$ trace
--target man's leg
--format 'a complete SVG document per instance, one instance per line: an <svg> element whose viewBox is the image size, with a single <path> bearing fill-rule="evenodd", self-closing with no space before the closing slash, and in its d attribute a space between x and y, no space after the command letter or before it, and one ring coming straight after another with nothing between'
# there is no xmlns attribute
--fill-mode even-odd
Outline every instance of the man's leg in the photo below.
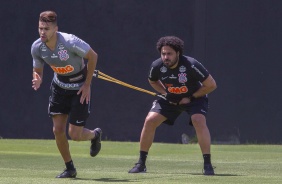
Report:
<svg viewBox="0 0 282 184"><path fill-rule="evenodd" d="M66 127L68 115L64 114L60 114L58 115L53 115L52 120L53 118L53 131L55 138L57 146L59 150L64 161L67 162L71 161L71 157L69 149L69 145L68 140L66 134Z"/></svg>
<svg viewBox="0 0 282 184"><path fill-rule="evenodd" d="M163 116L155 112L149 112L145 120L141 134L140 139L140 155L138 163L128 172L131 173L135 173L146 172L146 168L145 164L147 155L152 144L154 139L156 129L162 122L166 120L167 119Z"/></svg>
<svg viewBox="0 0 282 184"><path fill-rule="evenodd" d="M94 130L90 130L86 128L85 128L82 126L77 126L70 124L69 125L69 136L70 136L72 140L77 141L85 141L90 140L95 138L95 135Z"/></svg>
<svg viewBox="0 0 282 184"><path fill-rule="evenodd" d="M145 120L141 134L140 139L140 150L143 151L148 152L153 142L155 134L156 129L160 124L166 120L166 118L160 114L159 114L155 112L149 112Z"/></svg>
<svg viewBox="0 0 282 184"><path fill-rule="evenodd" d="M91 140L90 153L91 156L94 157L100 152L101 148L101 144L102 130L99 128L93 129L95 130L90 130L82 126L78 126L71 124L69 124L69 134L72 140L77 141L84 141Z"/></svg>
<svg viewBox="0 0 282 184"><path fill-rule="evenodd" d="M210 133L208 128L206 124L206 119L204 115L200 114L193 114L191 118L193 125L196 131L198 142L200 146L201 150L203 154L210 154L210 146L211 142Z"/></svg>
<svg viewBox="0 0 282 184"><path fill-rule="evenodd" d="M200 146L203 155L204 161L204 174L207 175L214 175L214 171L211 162L211 155L210 153L211 139L209 130L206 124L206 119L204 115L200 114L195 114L191 116L191 119L194 127L196 131L198 142Z"/></svg>
<svg viewBox="0 0 282 184"><path fill-rule="evenodd" d="M64 114L60 114L58 115L54 115L52 116L53 122L53 131L58 149L64 161L66 166L66 170L64 172L57 176L57 178L72 178L76 177L76 170L74 167L70 153L69 149L69 145L68 140L66 134L66 127L68 115Z"/></svg>

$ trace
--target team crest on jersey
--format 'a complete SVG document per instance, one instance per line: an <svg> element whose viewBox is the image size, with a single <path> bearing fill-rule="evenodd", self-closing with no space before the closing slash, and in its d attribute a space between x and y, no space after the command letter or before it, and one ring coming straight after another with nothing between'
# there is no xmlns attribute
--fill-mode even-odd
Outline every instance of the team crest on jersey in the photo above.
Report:
<svg viewBox="0 0 282 184"><path fill-rule="evenodd" d="M65 61L69 58L69 56L67 52L67 50L61 50L58 52L60 59L60 60Z"/></svg>
<svg viewBox="0 0 282 184"><path fill-rule="evenodd" d="M178 79L180 83L184 83L187 82L187 78L186 75L188 74L184 73L179 73L178 75Z"/></svg>
<svg viewBox="0 0 282 184"><path fill-rule="evenodd" d="M163 73L167 72L167 68L163 66L163 67L160 68L160 71Z"/></svg>
<svg viewBox="0 0 282 184"><path fill-rule="evenodd" d="M179 67L179 71L183 73L184 72L186 71L186 67L182 65L182 66Z"/></svg>
<svg viewBox="0 0 282 184"><path fill-rule="evenodd" d="M64 49L64 45L61 43L59 43L57 47L60 51L61 50Z"/></svg>
<svg viewBox="0 0 282 184"><path fill-rule="evenodd" d="M42 51L46 51L47 49L47 47L43 44L42 46L41 44L40 50Z"/></svg>

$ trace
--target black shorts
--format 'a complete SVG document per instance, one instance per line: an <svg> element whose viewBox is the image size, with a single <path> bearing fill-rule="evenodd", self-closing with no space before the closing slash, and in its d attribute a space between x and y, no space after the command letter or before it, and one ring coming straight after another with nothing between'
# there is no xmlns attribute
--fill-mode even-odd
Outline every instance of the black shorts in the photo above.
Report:
<svg viewBox="0 0 282 184"><path fill-rule="evenodd" d="M173 125L178 116L184 111L187 112L190 117L194 114L202 114L205 116L207 115L208 109L208 98L206 97L203 97L195 99L193 101L187 104L183 105L175 105L171 104L167 101L163 99L156 100L154 101L151 109L150 112L156 112L166 117L168 119L162 123L164 123L169 125ZM189 123L191 126L192 124L191 117Z"/></svg>
<svg viewBox="0 0 282 184"><path fill-rule="evenodd" d="M90 101L87 105L85 101L82 105L80 101L81 94L77 95L78 90L66 90L61 88L56 84L52 81L51 88L51 95L49 99L49 104L48 111L50 116L58 114L68 114L69 116L69 123L78 126L85 126L87 118L89 117L90 111Z"/></svg>

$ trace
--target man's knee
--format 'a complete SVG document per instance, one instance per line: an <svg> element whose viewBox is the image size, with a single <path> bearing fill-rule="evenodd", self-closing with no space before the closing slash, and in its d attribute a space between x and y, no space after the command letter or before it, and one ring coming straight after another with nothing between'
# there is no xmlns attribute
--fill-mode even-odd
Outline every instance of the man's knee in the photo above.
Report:
<svg viewBox="0 0 282 184"><path fill-rule="evenodd" d="M70 124L69 125L68 133L71 139L75 141L80 141L82 140L82 136L84 127L82 126L77 126Z"/></svg>
<svg viewBox="0 0 282 184"><path fill-rule="evenodd" d="M160 115L153 114L155 115L149 114L146 118L144 124L144 128L150 129L154 129L153 130L157 128L163 121L164 120L160 120Z"/></svg>
<svg viewBox="0 0 282 184"><path fill-rule="evenodd" d="M77 131L71 130L70 129L69 134L70 138L74 141L80 141L81 139L81 133Z"/></svg>
<svg viewBox="0 0 282 184"><path fill-rule="evenodd" d="M191 118L193 126L197 129L197 128L202 129L207 127L206 124L206 119L204 115L200 114L193 114Z"/></svg>
<svg viewBox="0 0 282 184"><path fill-rule="evenodd" d="M80 141L81 139L81 135L74 133L70 133L69 135L72 140L75 141Z"/></svg>
<svg viewBox="0 0 282 184"><path fill-rule="evenodd" d="M66 131L64 127L59 128L61 127L53 127L53 132L55 136L65 135L66 132L64 131Z"/></svg>

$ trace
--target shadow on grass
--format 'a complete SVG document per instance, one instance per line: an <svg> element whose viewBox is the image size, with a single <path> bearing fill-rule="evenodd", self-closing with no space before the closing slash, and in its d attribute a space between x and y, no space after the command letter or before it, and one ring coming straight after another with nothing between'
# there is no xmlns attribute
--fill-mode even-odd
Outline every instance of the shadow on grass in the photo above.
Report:
<svg viewBox="0 0 282 184"><path fill-rule="evenodd" d="M134 180L124 179L108 178L90 179L92 178L74 178L73 180L91 181L110 182L125 183L135 182L133 183L140 182L142 181ZM216 174L212 176L205 176L201 173L183 173L181 174L177 173L180 175L192 175L208 177L214 177L219 176L223 177L236 176L242 176L244 175L230 174ZM159 176L161 177L153 177L156 178L161 178L164 176ZM147 179L152 179L151 177ZM162 174L164 174L163 172Z"/></svg>
<svg viewBox="0 0 282 184"><path fill-rule="evenodd" d="M75 178L72 180L80 180L91 181L95 181L110 182L123 182L121 183L130 182L136 182L136 180L132 181L126 179L122 179L108 178L93 179L89 178Z"/></svg>
<svg viewBox="0 0 282 184"><path fill-rule="evenodd" d="M176 175L190 175L201 176L210 177L208 176L203 175L203 173L160 173L163 174L173 175L171 174ZM230 174L216 174L215 172L215 175L210 175L213 176L243 176L245 175ZM150 172L150 174L159 174L159 173ZM148 171L147 173L149 173ZM162 175L161 177L163 177Z"/></svg>
<svg viewBox="0 0 282 184"><path fill-rule="evenodd" d="M216 175L207 176L205 177L219 176L242 176L244 175L230 174L214 174ZM197 175L204 176L202 173L186 173L192 175Z"/></svg>

